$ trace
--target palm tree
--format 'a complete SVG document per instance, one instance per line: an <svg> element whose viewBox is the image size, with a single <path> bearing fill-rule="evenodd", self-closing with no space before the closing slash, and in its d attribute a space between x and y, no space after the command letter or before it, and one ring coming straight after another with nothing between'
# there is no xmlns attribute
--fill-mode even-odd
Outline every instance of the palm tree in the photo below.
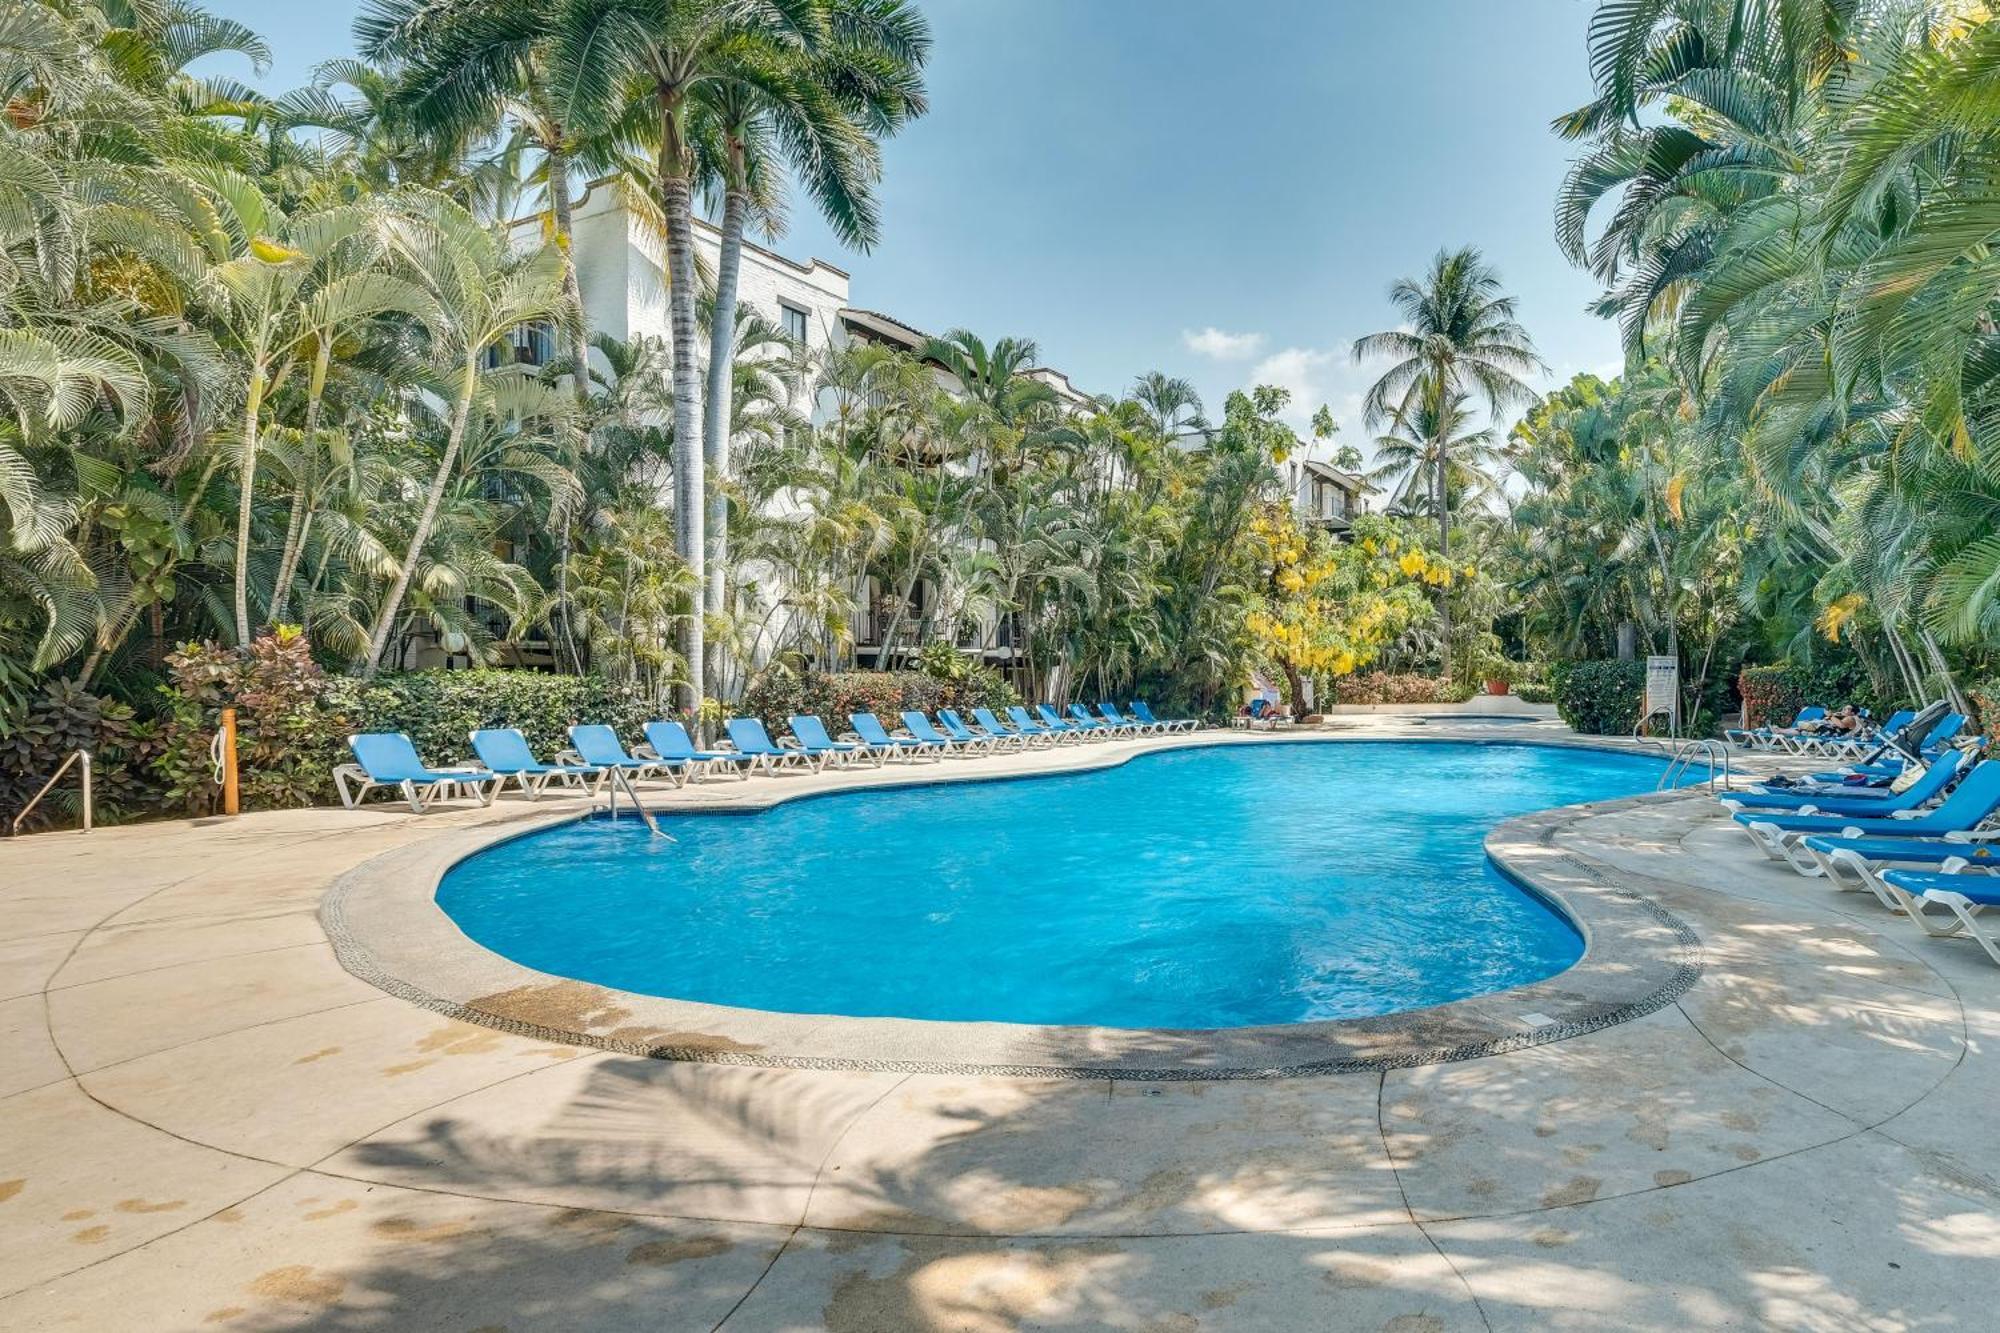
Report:
<svg viewBox="0 0 2000 1333"><path fill-rule="evenodd" d="M1425 513L1440 525L1441 544L1448 532L1448 514L1467 497L1485 494L1496 485L1489 466L1499 458L1491 426L1473 427L1469 395L1461 393L1447 403L1428 392L1416 403L1410 416L1396 415L1389 432L1374 440L1376 468L1369 474L1370 481L1395 482L1390 503L1393 510Z"/></svg>
<svg viewBox="0 0 2000 1333"><path fill-rule="evenodd" d="M398 260L429 298L433 323L427 353L436 391L448 408L445 444L390 587L374 618L364 668L371 677L379 668L445 494L457 470L459 455L476 410L491 416L527 413L557 417L549 389L515 367L501 365L488 356L513 329L541 320L567 324L576 318L565 293L565 260L548 246L516 262L501 238L479 225L468 212L449 202L436 198L420 209L415 207L385 220L385 233Z"/></svg>
<svg viewBox="0 0 2000 1333"><path fill-rule="evenodd" d="M843 244L866 253L880 234L872 191L881 171L876 142L926 110L921 71L930 44L926 22L902 0L826 0L822 30L813 33L810 47L748 42L737 52L734 69L705 88L702 100L710 171L721 191L720 236L703 424L703 459L718 479L728 477L730 402L740 261L746 222L759 204L768 218L780 163L790 167ZM707 603L718 608L725 602L729 514L726 496L711 496L707 518Z"/></svg>
<svg viewBox="0 0 2000 1333"><path fill-rule="evenodd" d="M748 0L559 0L551 12L502 1L494 3L495 24L518 33L549 33L555 64L572 72L570 104L575 114L610 124L645 110L651 114L645 133L655 152L652 181L665 223L673 394L676 538L695 584L695 610L682 629L690 697L698 702L705 677L705 479L697 416L701 388L696 339L696 280L692 206L701 97L714 85L737 79L744 50L804 51L817 21L818 7L801 0L782 4Z"/></svg>
<svg viewBox="0 0 2000 1333"><path fill-rule="evenodd" d="M396 76L387 100L391 113L412 134L462 150L491 139L503 124L511 124L519 141L541 157L535 171L548 205L551 237L564 265L566 295L574 308L583 309L574 256L572 177L579 167L587 172L602 171L618 159L614 146L618 127L589 122L572 95L577 80L560 62L567 49L550 35L496 19L491 5L442 5L435 0L372 0L369 9L355 24L357 42L365 57L388 63ZM587 398L589 328L580 317L564 352L578 400Z"/></svg>
<svg viewBox="0 0 2000 1333"><path fill-rule="evenodd" d="M1465 396L1480 399L1494 416L1535 396L1521 377L1542 369L1528 333L1517 319L1517 301L1503 294L1499 276L1475 247L1437 253L1423 279L1400 279L1390 288L1390 301L1402 317L1402 327L1364 336L1353 344L1356 361L1385 357L1394 359L1363 399L1366 423L1372 430L1390 422L1417 423L1423 419L1427 398L1432 421L1441 424ZM1434 471L1440 555L1448 564L1450 551L1449 495L1443 489L1451 460ZM1450 639L1449 606L1441 589L1440 612L1446 644ZM1440 431L1437 440L1448 442L1451 432Z"/></svg>
<svg viewBox="0 0 2000 1333"><path fill-rule="evenodd" d="M306 367L311 403L309 429L317 428L317 406L336 338L356 323L393 310L421 320L430 315L432 305L418 287L376 266L381 244L371 209L348 204L288 216L251 181L229 172L190 170L190 178L202 188L200 196L226 220L224 227L201 227L198 213L189 217L189 234L201 237L208 251L202 286L209 310L229 349L240 359L245 378L237 461L238 496L233 594L235 633L240 646L250 643L249 567L258 455L266 425L266 395L298 364Z"/></svg>

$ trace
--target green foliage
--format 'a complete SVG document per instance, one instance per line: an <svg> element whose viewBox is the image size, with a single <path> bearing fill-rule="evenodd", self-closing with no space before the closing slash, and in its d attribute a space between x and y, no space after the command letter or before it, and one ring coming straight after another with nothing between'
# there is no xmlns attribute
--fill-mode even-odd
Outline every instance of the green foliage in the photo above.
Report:
<svg viewBox="0 0 2000 1333"><path fill-rule="evenodd" d="M1347 705L1359 705L1462 702L1471 696L1471 688L1444 678L1412 673L1375 672L1335 678L1333 703Z"/></svg>
<svg viewBox="0 0 2000 1333"><path fill-rule="evenodd" d="M1831 709L1851 703L1880 717L1900 706L1899 701L1880 696L1865 663L1851 653L1822 651L1809 661L1789 661L1767 666L1744 668L1737 681L1743 703L1745 726L1788 725L1802 708L1813 704Z"/></svg>
<svg viewBox="0 0 2000 1333"><path fill-rule="evenodd" d="M152 812L158 800L146 777L147 765L157 743L156 728L136 720L133 709L121 702L93 694L72 680L54 680L28 702L17 723L0 729L0 821L10 825L14 816L74 750L89 750L93 761L94 819L108 823ZM79 781L74 767L31 814L23 830L45 829L80 820Z"/></svg>
<svg viewBox="0 0 2000 1333"><path fill-rule="evenodd" d="M669 714L638 689L596 677L495 669L462 671L421 671L363 681L344 677L331 680L325 703L326 715L348 720L337 741L343 753L348 732L400 731L410 735L420 754L430 763L444 765L470 758L469 733L477 729L511 727L522 730L534 752L546 761L568 746L567 727L587 723L607 723L629 741L639 737L642 724Z"/></svg>
<svg viewBox="0 0 2000 1333"><path fill-rule="evenodd" d="M643 723L664 715L632 686L595 677L508 670L428 671L367 679L323 674L296 629L282 628L242 651L212 643L186 645L169 658L172 684L160 690L168 712L164 743L154 766L168 802L195 815L215 810L219 800L210 754L222 707L237 708L239 779L244 809L284 808L326 803L332 799L331 768L351 759L345 738L359 732L405 732L428 762L444 766L470 759L469 732L488 727L518 727L545 760L568 746L567 727L586 722L610 724L627 738L636 738Z"/></svg>
<svg viewBox="0 0 2000 1333"><path fill-rule="evenodd" d="M1556 663L1550 673L1555 704L1564 723L1581 734L1629 735L1637 722L1643 703L1646 675L1645 663L1638 661L1604 660Z"/></svg>
<svg viewBox="0 0 2000 1333"><path fill-rule="evenodd" d="M949 644L934 640L920 651L915 664L918 672L942 682L946 697L942 706L957 707L983 706L1000 707L1020 702L1019 694L997 669L985 665Z"/></svg>
<svg viewBox="0 0 2000 1333"><path fill-rule="evenodd" d="M1966 693L1975 710L1974 728L1978 734L1988 737L1988 753L2000 752L2000 676L1987 676L1972 684Z"/></svg>
<svg viewBox="0 0 2000 1333"><path fill-rule="evenodd" d="M244 810L304 807L331 799L330 767L344 759L345 718L328 698L328 679L312 657L306 639L296 627L281 627L242 650L211 643L185 645L167 658L171 684L161 688L166 714L163 746L154 768L164 784L163 801L191 815L208 814L219 808L220 790L215 781L210 747L219 729L221 709L236 708L239 787Z"/></svg>
<svg viewBox="0 0 2000 1333"><path fill-rule="evenodd" d="M892 725L900 711L914 709L933 716L938 708L1004 707L1021 702L1018 694L996 673L986 669L971 669L956 679L945 680L926 672L800 672L778 665L760 675L743 700L741 712L762 719L778 735L792 714L819 715L835 733L844 730L850 713L874 712Z"/></svg>
<svg viewBox="0 0 2000 1333"><path fill-rule="evenodd" d="M1990 674L2000 636L2000 356L1995 356L1995 291L2000 289L2000 197L1991 186L2000 165L2000 25L1987 5L1825 0L1758 6L1604 0L1590 24L1596 99L1556 123L1581 149L1557 200L1557 241L1606 287L1597 308L1620 322L1628 370L1624 386L1577 383L1551 401L1581 440L1582 479L1547 474L1549 423L1532 417L1516 437L1530 456L1519 526L1551 556L1536 570L1539 630L1576 640L1569 653L1600 652L1621 621L1680 632L1685 676L1699 682L1711 653L1723 675L1744 652L1796 659L1813 633L1857 647L1875 664L1876 691L1907 694L1951 688L1946 673ZM1689 637L1685 604L1711 600L1713 618L1742 616L1741 632ZM1867 698L1858 680L1813 683L1812 692ZM1649 556L1661 571L1638 581Z"/></svg>

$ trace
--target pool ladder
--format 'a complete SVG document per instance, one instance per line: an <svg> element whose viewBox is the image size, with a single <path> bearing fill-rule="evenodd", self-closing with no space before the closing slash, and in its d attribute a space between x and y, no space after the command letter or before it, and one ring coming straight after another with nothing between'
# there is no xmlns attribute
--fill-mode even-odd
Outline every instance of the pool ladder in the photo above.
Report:
<svg viewBox="0 0 2000 1333"><path fill-rule="evenodd" d="M646 809L634 787L625 773L614 767L607 770L607 783L606 788L609 818L615 822L617 815L617 793L622 787L633 806L648 827L652 836L672 842L678 841L661 830L654 815Z"/></svg>
<svg viewBox="0 0 2000 1333"><path fill-rule="evenodd" d="M1671 747L1660 741L1663 749L1670 749L1671 760L1656 785L1656 791L1679 787L1682 778L1692 771L1696 764L1705 761L1707 765L1706 785L1711 792L1715 791L1719 780L1723 791L1728 791L1731 774L1729 750L1724 742L1713 739L1698 738L1680 741Z"/></svg>

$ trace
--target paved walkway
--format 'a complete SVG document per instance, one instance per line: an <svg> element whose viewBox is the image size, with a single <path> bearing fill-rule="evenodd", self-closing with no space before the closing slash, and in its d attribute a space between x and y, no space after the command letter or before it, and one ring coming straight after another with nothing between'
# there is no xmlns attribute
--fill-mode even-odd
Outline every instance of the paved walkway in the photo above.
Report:
<svg viewBox="0 0 2000 1333"><path fill-rule="evenodd" d="M458 826L523 819L522 803L415 818L383 807L121 828L0 843L0 1329L319 1329L1016 1330L1640 1328L1989 1329L2000 1261L2000 974L1969 944L1929 941L1873 904L1774 869L1697 797L1578 819L1558 842L1618 869L1702 934L1706 972L1680 1002L1635 1022L1555 1044L1453 1065L1264 1083L1120 1084L681 1065L518 1038L440 1018L360 983L336 964L315 912L329 882L362 861Z"/></svg>

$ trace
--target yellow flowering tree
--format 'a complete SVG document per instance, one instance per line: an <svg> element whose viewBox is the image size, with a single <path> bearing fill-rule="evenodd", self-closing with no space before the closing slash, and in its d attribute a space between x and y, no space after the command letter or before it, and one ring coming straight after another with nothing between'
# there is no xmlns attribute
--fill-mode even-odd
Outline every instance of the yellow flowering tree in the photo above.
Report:
<svg viewBox="0 0 2000 1333"><path fill-rule="evenodd" d="M1291 707L1303 710L1305 678L1328 681L1370 666L1379 653L1413 624L1435 614L1426 589L1449 587L1458 573L1399 531L1394 521L1368 514L1356 517L1353 540L1341 541L1322 529L1302 526L1290 506L1281 502L1262 507L1251 525L1265 575L1261 595L1246 613L1246 626L1261 662L1284 675Z"/></svg>

